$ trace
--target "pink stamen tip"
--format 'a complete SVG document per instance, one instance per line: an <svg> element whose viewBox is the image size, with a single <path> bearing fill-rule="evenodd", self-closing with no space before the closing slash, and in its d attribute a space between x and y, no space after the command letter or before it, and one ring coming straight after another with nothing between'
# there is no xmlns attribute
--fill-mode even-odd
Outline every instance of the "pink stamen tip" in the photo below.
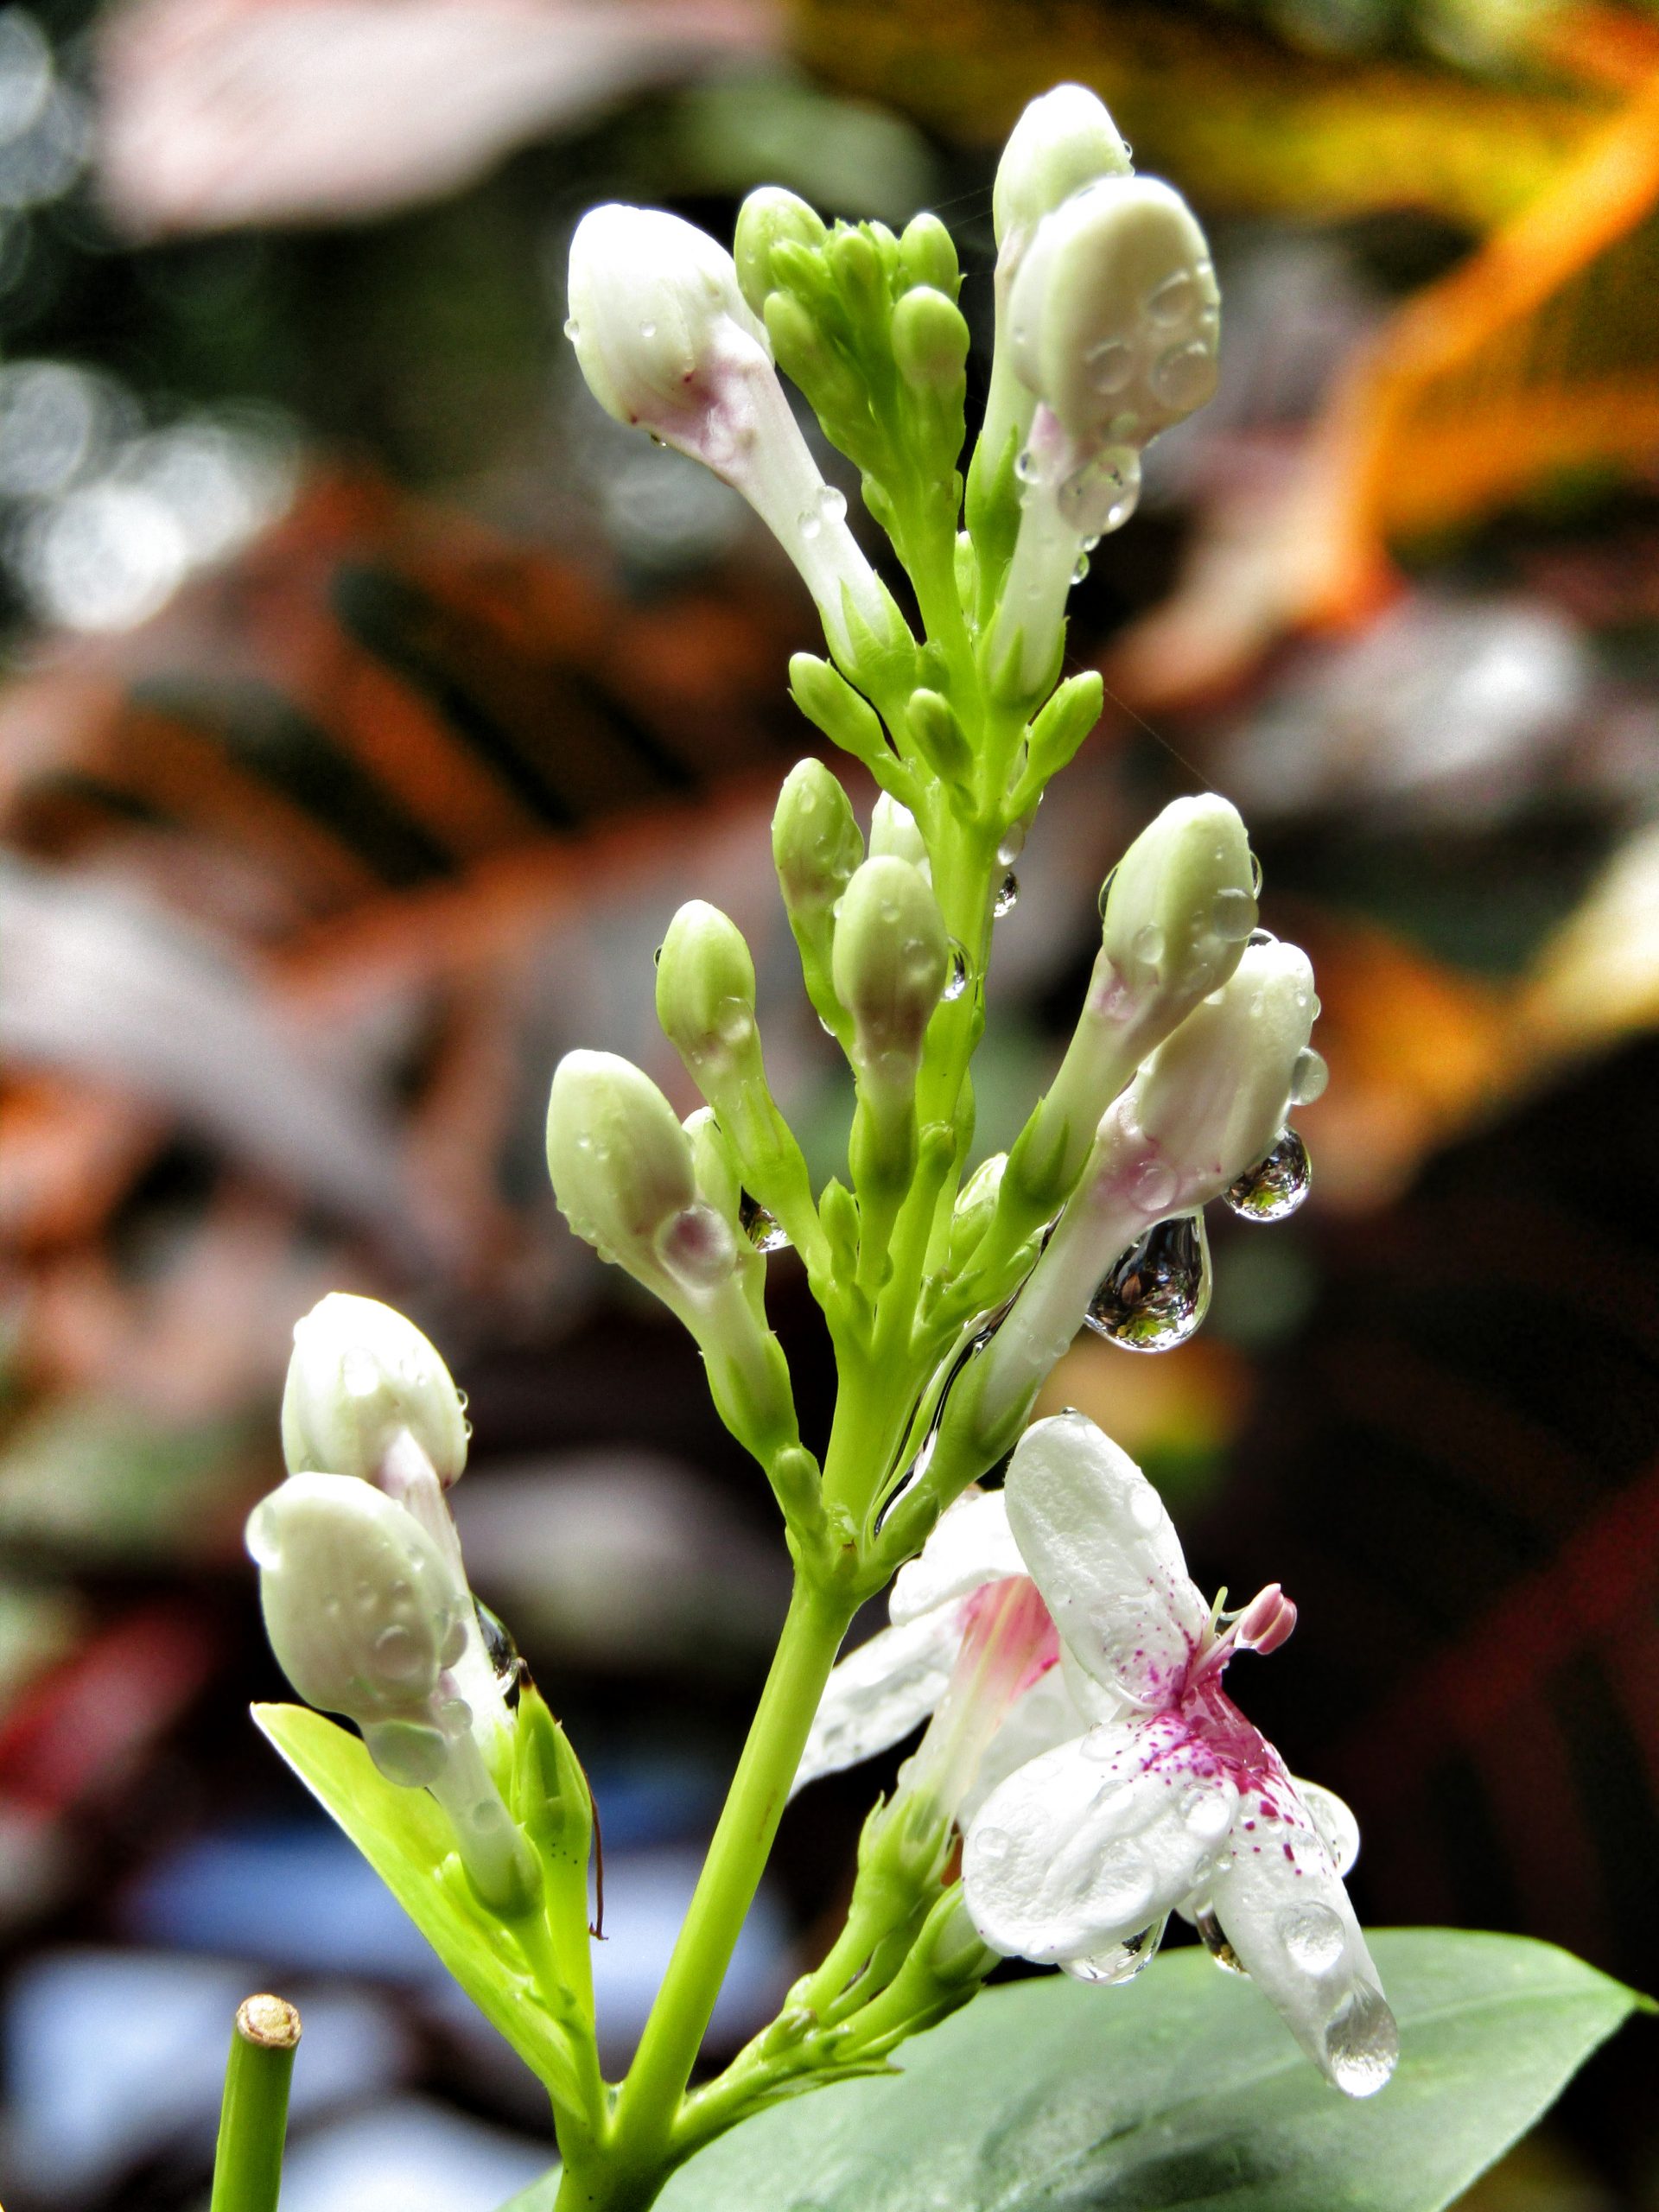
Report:
<svg viewBox="0 0 1659 2212"><path fill-rule="evenodd" d="M1283 1644L1294 1630L1299 1612L1294 1602L1287 1597L1276 1582L1264 1587L1250 1603L1238 1620L1236 1631L1238 1645L1267 1655Z"/></svg>

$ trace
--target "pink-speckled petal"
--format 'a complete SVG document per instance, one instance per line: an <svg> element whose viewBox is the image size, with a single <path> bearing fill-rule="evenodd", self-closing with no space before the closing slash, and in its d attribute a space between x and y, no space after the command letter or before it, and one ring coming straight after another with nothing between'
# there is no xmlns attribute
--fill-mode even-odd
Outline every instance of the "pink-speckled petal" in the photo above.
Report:
<svg viewBox="0 0 1659 2212"><path fill-rule="evenodd" d="M1082 1665L1103 1685L1137 1698L1157 1698L1182 1676L1209 1621L1209 1608L1186 1572L1179 1539L1159 1494L1125 1453L1085 1416L1072 1412L1041 1421L1026 1432L1014 1454L1006 1483L1008 1519L1021 1555L1050 1609L1063 1639Z"/></svg>
<svg viewBox="0 0 1659 2212"><path fill-rule="evenodd" d="M964 1898L979 1932L991 1948L1040 1962L1096 1957L1159 1921L1208 1877L1226 1846L1238 1797L1231 1779L1205 1759L1198 1767L1179 1721L1161 1716L1140 1723L1107 1723L1026 1764L992 1792L969 1826L963 1853Z"/></svg>
<svg viewBox="0 0 1659 2212"><path fill-rule="evenodd" d="M814 1779L856 1764L898 1743L931 1714L948 1686L962 1640L962 1606L953 1603L906 1624L880 1630L839 1662L828 1679L791 1789L791 1796Z"/></svg>
<svg viewBox="0 0 1659 2212"><path fill-rule="evenodd" d="M1009 1526L1006 1502L1001 1491L984 1491L971 1487L946 1510L918 1557L900 1569L891 1594L888 1614L894 1625L903 1625L956 1599L965 1597L988 1583L1025 1574L1027 1570Z"/></svg>
<svg viewBox="0 0 1659 2212"><path fill-rule="evenodd" d="M1339 1874L1312 1815L1286 1777L1267 1793L1274 1815L1245 1829L1246 1800L1235 1823L1231 1857L1210 1884L1210 1904L1238 1961L1279 2012L1291 2034L1336 2087L1354 2098L1371 2095L1386 2085L1399 2056L1395 2024Z"/></svg>

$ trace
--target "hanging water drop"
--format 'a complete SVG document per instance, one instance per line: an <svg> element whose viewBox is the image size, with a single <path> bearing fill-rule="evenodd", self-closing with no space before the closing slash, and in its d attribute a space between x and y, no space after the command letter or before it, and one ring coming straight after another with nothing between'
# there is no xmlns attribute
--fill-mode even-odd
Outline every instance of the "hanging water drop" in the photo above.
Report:
<svg viewBox="0 0 1659 2212"><path fill-rule="evenodd" d="M1367 2097L1383 2088L1393 2074L1399 2055L1398 2032L1394 2016L1381 1993L1363 1982L1325 2024L1323 2038L1329 2070L1337 2085L1351 2096Z"/></svg>
<svg viewBox="0 0 1659 2212"><path fill-rule="evenodd" d="M1162 355L1153 370L1151 380L1154 391L1166 406L1187 411L1201 404L1211 394L1216 380L1216 359L1209 346L1200 340L1173 347Z"/></svg>
<svg viewBox="0 0 1659 2212"><path fill-rule="evenodd" d="M1220 890L1212 900L1210 920L1212 932L1224 942L1231 944L1247 938L1253 925L1255 907L1252 895L1236 887Z"/></svg>
<svg viewBox="0 0 1659 2212"><path fill-rule="evenodd" d="M1305 1143L1298 1133L1287 1125L1267 1157L1241 1176L1223 1193L1227 1205L1241 1219L1259 1223L1277 1223L1295 1212L1307 1196L1311 1185L1311 1165Z"/></svg>
<svg viewBox="0 0 1659 2212"><path fill-rule="evenodd" d="M1259 898L1263 880L1262 863L1253 849L1249 853L1251 874L1251 890L1254 896Z"/></svg>
<svg viewBox="0 0 1659 2212"><path fill-rule="evenodd" d="M1207 1905L1199 1908L1193 1917L1197 1930L1211 1957L1223 1970L1234 1974L1247 1975L1248 1971L1241 1962L1222 1929L1212 1910Z"/></svg>
<svg viewBox="0 0 1659 2212"><path fill-rule="evenodd" d="M1012 822L1004 832L997 849L996 857L999 864L1006 869L1011 867L1020 856L1025 847L1035 809L1032 812Z"/></svg>
<svg viewBox="0 0 1659 2212"><path fill-rule="evenodd" d="M1098 912L1103 923L1105 918L1110 894L1118 871L1116 866L1108 874L1102 884L1098 896L1097 904Z"/></svg>
<svg viewBox="0 0 1659 2212"><path fill-rule="evenodd" d="M748 1192L745 1190L739 1197L739 1224L750 1244L762 1255L789 1248L791 1240L774 1216Z"/></svg>
<svg viewBox="0 0 1659 2212"><path fill-rule="evenodd" d="M1082 1958L1063 1961L1064 1971L1075 1980L1095 1986L1117 1986L1133 1980L1150 1964L1160 1947L1166 1923L1166 1916L1151 1926L1101 1952Z"/></svg>
<svg viewBox="0 0 1659 2212"><path fill-rule="evenodd" d="M1019 886L1017 876L1010 869L1004 876L995 897L992 910L994 918L1001 918L1013 910L1019 899Z"/></svg>
<svg viewBox="0 0 1659 2212"><path fill-rule="evenodd" d="M1098 1285L1084 1318L1090 1328L1126 1350L1150 1353L1170 1351L1190 1338L1202 1323L1211 1299L1211 1277L1207 1237L1201 1211L1176 1216L1155 1224L1112 1265Z"/></svg>
<svg viewBox="0 0 1659 2212"><path fill-rule="evenodd" d="M1074 587L1082 584L1086 579L1090 571L1090 564L1087 551L1080 552L1071 574L1071 582Z"/></svg>
<svg viewBox="0 0 1659 2212"><path fill-rule="evenodd" d="M1294 1064L1291 1077L1290 1097L1293 1104L1304 1105L1313 1103L1322 1096L1328 1084L1329 1071L1323 1056L1312 1046L1304 1049Z"/></svg>
<svg viewBox="0 0 1659 2212"><path fill-rule="evenodd" d="M490 1664L497 1687L509 1709L517 1708L523 1683L528 1679L528 1669L512 1633L498 1616L480 1601L474 1600L475 1613L485 1654Z"/></svg>
<svg viewBox="0 0 1659 2212"><path fill-rule="evenodd" d="M942 999L947 1002L954 1002L961 998L967 988L969 978L969 966L965 952L959 944L953 946L950 969L941 994Z"/></svg>

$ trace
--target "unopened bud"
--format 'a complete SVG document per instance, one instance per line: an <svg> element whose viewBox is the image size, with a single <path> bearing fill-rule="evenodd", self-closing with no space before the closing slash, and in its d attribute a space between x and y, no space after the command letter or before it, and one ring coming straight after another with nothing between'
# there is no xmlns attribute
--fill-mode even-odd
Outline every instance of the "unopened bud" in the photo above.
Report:
<svg viewBox="0 0 1659 2212"><path fill-rule="evenodd" d="M937 899L918 868L895 855L870 858L853 875L843 898L832 951L836 994L854 1020L855 1059L865 1072L914 1071L927 1024L939 1001L950 969L950 941Z"/></svg>
<svg viewBox="0 0 1659 2212"><path fill-rule="evenodd" d="M1155 995L1166 1029L1231 974L1257 921L1255 868L1243 822L1230 801L1211 793L1176 799L1134 841L1110 879L1103 911L1102 945L1115 975L1136 1002ZM1142 1033L1141 1053L1154 1041Z"/></svg>
<svg viewBox="0 0 1659 2212"><path fill-rule="evenodd" d="M870 857L893 856L911 863L931 884L931 874L926 844L920 828L910 810L884 792L877 798L873 806L868 848Z"/></svg>
<svg viewBox="0 0 1659 2212"><path fill-rule="evenodd" d="M785 780L772 821L772 855L785 899L792 914L803 910L830 912L865 855L863 842L844 787L830 770L815 759L799 762Z"/></svg>
<svg viewBox="0 0 1659 2212"><path fill-rule="evenodd" d="M1130 150L1098 96L1080 85L1064 83L1029 103L1009 136L999 163L992 197L995 232L999 246L1030 229L1079 189L1102 177L1128 175L1131 167Z"/></svg>
<svg viewBox="0 0 1659 2212"><path fill-rule="evenodd" d="M965 1184L957 1201L950 1226L949 1252L950 1269L953 1274L969 1261L993 1218L1007 1156L1001 1152L985 1160Z"/></svg>
<svg viewBox="0 0 1659 2212"><path fill-rule="evenodd" d="M451 1484L464 1470L468 1440L462 1402L439 1353L424 1335L400 1313L377 1300L339 1292L327 1296L296 1324L282 1408L283 1445L289 1472L318 1471L374 1481L381 1479L392 1448L405 1433L412 1438L442 1484Z"/></svg>
<svg viewBox="0 0 1659 2212"><path fill-rule="evenodd" d="M1186 202L1172 188L1154 179L1120 176L1103 179L1072 196L1039 224L1013 284L1010 302L1015 370L1028 390L1049 409L1075 445L1079 463L1106 444L1138 449L1208 400L1216 387L1220 299L1207 243Z"/></svg>
<svg viewBox="0 0 1659 2212"><path fill-rule="evenodd" d="M334 1472L294 1473L254 1510L247 1526L248 1549L260 1570L262 1606L272 1649L292 1685L308 1704L348 1717L369 1733L386 1722L436 1732L430 1707L441 1673L461 1656L467 1640L464 1606L448 1561L411 1514L368 1484ZM441 1741L426 1747L441 1758Z"/></svg>
<svg viewBox="0 0 1659 2212"><path fill-rule="evenodd" d="M891 761L891 751L875 709L828 662L802 652L791 657L789 671L791 696L803 714L834 743L866 763L876 764Z"/></svg>
<svg viewBox="0 0 1659 2212"><path fill-rule="evenodd" d="M681 906L672 919L659 953L657 965L656 1002L658 1021L701 1088L709 1093L746 1076L759 1076L760 1054L755 1016L755 975L752 958L740 931L728 917L706 901L694 900Z"/></svg>
<svg viewBox="0 0 1659 2212"><path fill-rule="evenodd" d="M923 757L945 782L967 787L973 772L973 752L956 711L941 694L924 687L912 693L906 716L911 740Z"/></svg>
<svg viewBox="0 0 1659 2212"><path fill-rule="evenodd" d="M894 359L906 382L918 388L946 391L961 384L970 340L967 322L952 300L929 286L919 285L901 296L893 310L891 328Z"/></svg>
<svg viewBox="0 0 1659 2212"><path fill-rule="evenodd" d="M775 246L788 242L811 248L822 245L828 234L823 220L805 200L783 188L768 185L749 194L740 209L734 236L734 254L740 286L746 302L756 315L763 315L766 296L777 288L771 261Z"/></svg>
<svg viewBox="0 0 1659 2212"><path fill-rule="evenodd" d="M925 212L916 215L906 227L899 240L899 264L904 275L912 285L928 285L954 302L960 285L958 256L949 231L937 215Z"/></svg>
<svg viewBox="0 0 1659 2212"><path fill-rule="evenodd" d="M1276 941L1247 948L1229 982L1195 1008L1149 1059L1129 1093L1133 1119L1180 1178L1179 1206L1203 1203L1265 1156L1277 1138L1288 1108L1294 1072L1318 1010L1311 964L1300 948Z"/></svg>
<svg viewBox="0 0 1659 2212"><path fill-rule="evenodd" d="M690 1144L665 1096L643 1071L614 1054L583 1050L566 1054L555 1071L547 1123L548 1160L556 1198L572 1229L601 1253L657 1290L705 1286L729 1274L736 1255L728 1224L700 1198L693 1171Z"/></svg>

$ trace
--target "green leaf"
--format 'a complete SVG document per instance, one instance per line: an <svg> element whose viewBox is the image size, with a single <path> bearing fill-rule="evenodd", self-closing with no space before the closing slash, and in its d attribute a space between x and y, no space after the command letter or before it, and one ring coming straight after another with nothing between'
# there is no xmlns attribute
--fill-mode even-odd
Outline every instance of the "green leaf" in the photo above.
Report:
<svg viewBox="0 0 1659 2212"><path fill-rule="evenodd" d="M1328 2086L1248 1981L1223 1978L1197 1948L1166 1955L1129 1989L1092 1989L1058 1977L993 1990L899 2054L900 2078L850 2083L766 2112L709 2147L669 2183L660 2212L1179 2212L1220 2206L1239 2212L1440 2212L1545 2110L1576 2069L1641 2000L1627 1989L1560 1950L1527 1939L1447 1930L1393 1930L1370 1939L1402 2031L1402 2059L1394 2081L1373 2101L1352 2103ZM544 2178L504 2212L545 2212L553 2191Z"/></svg>
<svg viewBox="0 0 1659 2212"><path fill-rule="evenodd" d="M507 1928L475 1899L458 1861L444 1815L425 1789L393 1785L378 1771L359 1738L307 1707L257 1704L251 1708L256 1725L365 1855L467 1994L548 2087L574 2103L577 2092L565 2041L528 1976L522 1954Z"/></svg>

